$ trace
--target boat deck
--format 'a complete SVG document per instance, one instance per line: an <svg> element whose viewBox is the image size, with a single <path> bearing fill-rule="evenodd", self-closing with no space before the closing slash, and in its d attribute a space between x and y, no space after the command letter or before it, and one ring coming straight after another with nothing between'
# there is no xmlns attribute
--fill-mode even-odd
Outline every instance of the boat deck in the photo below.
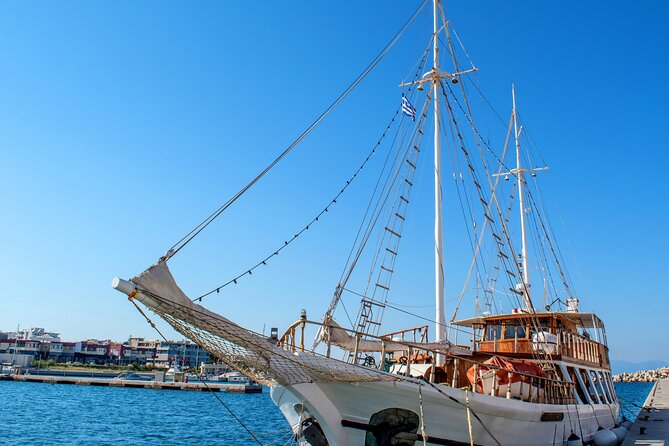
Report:
<svg viewBox="0 0 669 446"><path fill-rule="evenodd" d="M629 433L621 446L648 445L660 446L669 444L669 379L664 379L657 382L651 391L645 403Z"/></svg>

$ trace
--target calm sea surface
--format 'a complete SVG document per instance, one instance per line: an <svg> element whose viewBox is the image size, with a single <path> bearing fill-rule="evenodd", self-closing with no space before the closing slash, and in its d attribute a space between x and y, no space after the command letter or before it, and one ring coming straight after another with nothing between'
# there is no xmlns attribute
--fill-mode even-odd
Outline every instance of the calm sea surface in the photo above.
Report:
<svg viewBox="0 0 669 446"><path fill-rule="evenodd" d="M194 392L84 386L0 381L0 445L141 445L249 445L256 444L210 392ZM283 445L290 444L291 433L288 424L270 399L267 391L262 394L218 394L258 437L263 444ZM647 383L616 383L616 389L625 406L623 411L633 419L638 411L631 403L642 405L652 386Z"/></svg>

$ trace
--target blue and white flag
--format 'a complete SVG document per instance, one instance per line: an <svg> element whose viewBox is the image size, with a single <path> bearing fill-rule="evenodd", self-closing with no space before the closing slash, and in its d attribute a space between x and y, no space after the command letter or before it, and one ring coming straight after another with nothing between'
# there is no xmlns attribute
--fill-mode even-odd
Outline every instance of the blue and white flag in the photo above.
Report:
<svg viewBox="0 0 669 446"><path fill-rule="evenodd" d="M403 95L402 98L402 103L401 105L402 113L410 117L411 117L412 121L415 121L415 117L416 111L407 98Z"/></svg>

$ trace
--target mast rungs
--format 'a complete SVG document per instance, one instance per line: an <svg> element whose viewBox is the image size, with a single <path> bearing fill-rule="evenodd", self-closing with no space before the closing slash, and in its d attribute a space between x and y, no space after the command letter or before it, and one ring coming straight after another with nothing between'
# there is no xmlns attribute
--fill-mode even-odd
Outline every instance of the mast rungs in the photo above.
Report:
<svg viewBox="0 0 669 446"><path fill-rule="evenodd" d="M400 213L395 213L395 216L403 221L405 221L405 217L399 214Z"/></svg>
<svg viewBox="0 0 669 446"><path fill-rule="evenodd" d="M498 252L499 254L499 256L504 258L508 260L510 258L507 255L500 251Z"/></svg>
<svg viewBox="0 0 669 446"><path fill-rule="evenodd" d="M413 186L413 183L407 178L404 179L404 180L410 187Z"/></svg>
<svg viewBox="0 0 669 446"><path fill-rule="evenodd" d="M406 161L408 165L412 167L414 169L416 169L416 164L412 163L408 158Z"/></svg>
<svg viewBox="0 0 669 446"><path fill-rule="evenodd" d="M485 218L489 221L489 222L494 224L494 220L486 213L484 213Z"/></svg>
<svg viewBox="0 0 669 446"><path fill-rule="evenodd" d="M394 251L389 248L386 248L386 251L394 255L397 255L397 252Z"/></svg>
<svg viewBox="0 0 669 446"><path fill-rule="evenodd" d="M389 232L389 233L398 237L399 238L401 238L401 235L398 233L394 231L388 227L385 227L385 230Z"/></svg>
<svg viewBox="0 0 669 446"><path fill-rule="evenodd" d="M511 276L515 278L516 276L513 272L507 269L506 268L506 273Z"/></svg>
<svg viewBox="0 0 669 446"><path fill-rule="evenodd" d="M390 288L384 285L377 283L376 282L375 286L386 290L387 291L391 290L390 289Z"/></svg>
<svg viewBox="0 0 669 446"><path fill-rule="evenodd" d="M413 148L418 152L420 152L420 148L418 146L414 145Z"/></svg>
<svg viewBox="0 0 669 446"><path fill-rule="evenodd" d="M401 194L400 199L403 201L408 204L409 202L409 200L407 198L402 195Z"/></svg>
<svg viewBox="0 0 669 446"><path fill-rule="evenodd" d="M394 273L394 270L391 269L386 267L383 265L380 266L381 269L390 273Z"/></svg>

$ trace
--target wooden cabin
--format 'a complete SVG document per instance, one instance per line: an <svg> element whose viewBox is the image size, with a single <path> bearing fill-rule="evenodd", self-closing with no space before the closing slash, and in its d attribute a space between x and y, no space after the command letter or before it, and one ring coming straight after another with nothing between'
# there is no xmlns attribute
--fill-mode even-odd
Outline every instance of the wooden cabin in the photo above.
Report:
<svg viewBox="0 0 669 446"><path fill-rule="evenodd" d="M610 370L605 328L603 322L593 313L560 312L528 314L519 312L510 314L471 318L454 322L454 325L471 328L473 335L472 354L476 356L487 356L498 354L506 357L528 359L536 358L537 354L546 355L547 359L558 360Z"/></svg>

